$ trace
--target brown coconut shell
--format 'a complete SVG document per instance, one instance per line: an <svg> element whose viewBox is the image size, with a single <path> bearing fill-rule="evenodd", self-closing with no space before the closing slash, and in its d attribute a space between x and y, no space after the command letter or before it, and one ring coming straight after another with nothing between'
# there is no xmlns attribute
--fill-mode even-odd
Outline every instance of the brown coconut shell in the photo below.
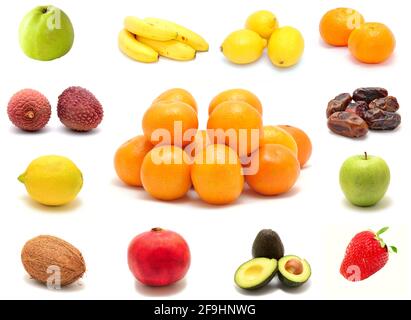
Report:
<svg viewBox="0 0 411 320"><path fill-rule="evenodd" d="M53 236L41 235L30 240L25 244L22 250L21 257L24 268L32 278L42 283L46 284L51 275L52 274L46 272L50 266L55 266L60 268L61 286L68 286L82 277L86 270L85 262L80 251L68 242Z"/></svg>

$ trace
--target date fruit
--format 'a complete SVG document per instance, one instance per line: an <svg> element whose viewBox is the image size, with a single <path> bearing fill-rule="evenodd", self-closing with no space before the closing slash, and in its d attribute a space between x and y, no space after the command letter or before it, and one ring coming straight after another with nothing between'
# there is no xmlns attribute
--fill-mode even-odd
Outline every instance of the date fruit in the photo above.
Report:
<svg viewBox="0 0 411 320"><path fill-rule="evenodd" d="M363 87L365 88L360 88L356 90L353 94L353 100L356 101L364 101L368 104L372 102L373 100L387 97L388 96L388 92L386 89L378 87Z"/></svg>
<svg viewBox="0 0 411 320"><path fill-rule="evenodd" d="M350 112L342 111L344 112L337 112L331 115L328 120L328 126L331 131L339 135L352 138L357 138L365 136L368 132L368 126L366 122L359 116L354 113Z"/></svg>
<svg viewBox="0 0 411 320"><path fill-rule="evenodd" d="M344 111L352 100L352 96L348 93L344 93L337 96L328 103L326 114L327 118L329 118L333 113L337 112Z"/></svg>
<svg viewBox="0 0 411 320"><path fill-rule="evenodd" d="M377 108L375 108L367 111L364 118L370 130L393 130L397 128L401 123L401 116L397 113L385 111Z"/></svg>
<svg viewBox="0 0 411 320"><path fill-rule="evenodd" d="M366 102L362 101L357 101L359 102L354 102L350 104L349 105L346 109L345 111L353 113L361 117L362 118L364 118L366 111L370 110L369 109L369 107Z"/></svg>
<svg viewBox="0 0 411 320"><path fill-rule="evenodd" d="M369 105L369 108L372 109L376 108L380 109L384 111L392 112L396 112L400 107L398 102L396 98L392 96L388 96L386 97L373 100Z"/></svg>
<svg viewBox="0 0 411 320"><path fill-rule="evenodd" d="M369 130L395 130L401 123L401 117L397 112L400 106L396 98L388 95L388 91L381 87L363 87L355 90L352 96L347 93L343 93L328 102L326 113L328 120L328 126L331 131L342 136L354 138L365 136Z"/></svg>

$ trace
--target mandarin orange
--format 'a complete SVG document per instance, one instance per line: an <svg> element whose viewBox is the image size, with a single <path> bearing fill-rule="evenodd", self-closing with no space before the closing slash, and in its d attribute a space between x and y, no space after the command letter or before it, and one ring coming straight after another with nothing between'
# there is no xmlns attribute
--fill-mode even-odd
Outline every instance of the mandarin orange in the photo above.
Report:
<svg viewBox="0 0 411 320"><path fill-rule="evenodd" d="M140 171L143 160L147 153L150 152L153 146L144 136L138 136L129 140L120 146L115 155L114 160L115 169L118 176L125 184L138 187L142 186L140 176Z"/></svg>
<svg viewBox="0 0 411 320"><path fill-rule="evenodd" d="M244 178L242 174L242 167L239 159L235 151L228 147L220 144L221 145L210 145L199 153L195 157L191 172L191 177L194 188L197 193L202 200L210 204L217 205L221 205L228 204L234 201L241 195L244 184Z"/></svg>
<svg viewBox="0 0 411 320"><path fill-rule="evenodd" d="M328 44L334 46L347 46L350 35L353 30L359 27L364 23L364 19L362 15L354 9L346 8L337 8L327 12L322 18L320 24L320 33L323 40Z"/></svg>
<svg viewBox="0 0 411 320"><path fill-rule="evenodd" d="M164 92L156 98L153 102L153 104L154 104L161 101L172 101L183 102L193 107L193 108L196 112L198 111L197 104L196 100L195 99L192 95L191 93L184 89L178 88L174 88L168 90Z"/></svg>
<svg viewBox="0 0 411 320"><path fill-rule="evenodd" d="M198 127L198 119L197 114L191 106L183 102L175 101L160 101L152 105L146 112L145 112L142 123L144 134L148 140L150 140L152 144L156 145L160 144L164 145L171 144L181 146L185 146L193 141Z"/></svg>
<svg viewBox="0 0 411 320"><path fill-rule="evenodd" d="M355 58L361 62L369 64L376 64L381 63L389 59L395 49L396 41L393 33L386 25L379 23L365 23L359 28L353 31L349 37L348 46L351 53Z"/></svg>
<svg viewBox="0 0 411 320"><path fill-rule="evenodd" d="M246 181L253 190L260 194L268 196L279 195L287 192L295 185L300 173L300 165L294 153L290 149L278 144L268 144L263 146L258 150L253 153L251 161L258 161L259 164L257 173L253 175L246 175Z"/></svg>
<svg viewBox="0 0 411 320"><path fill-rule="evenodd" d="M241 101L245 102L249 104L253 107L261 114L263 114L262 105L258 97L253 93L247 90L243 89L231 89L222 92L212 99L209 106L209 115L214 111L217 106L224 102L229 101Z"/></svg>
<svg viewBox="0 0 411 320"><path fill-rule="evenodd" d="M245 102L239 101L228 101L222 103L213 111L208 120L207 127L210 138L211 141L215 143L224 143L234 149L240 157L242 157L250 154L259 147L259 140L263 134L263 130L261 114L254 108Z"/></svg>
<svg viewBox="0 0 411 320"><path fill-rule="evenodd" d="M290 134L292 135L297 144L298 148L298 159L300 163L302 169L303 166L304 167L309 160L312 154L312 144L310 139L308 135L302 130L298 128L288 125L280 125L279 127L285 130Z"/></svg>
<svg viewBox="0 0 411 320"><path fill-rule="evenodd" d="M154 198L165 201L170 201L178 199L184 196L191 187L190 170L190 160L187 154L180 147L167 145L154 148L144 158L141 169L141 179L144 189Z"/></svg>

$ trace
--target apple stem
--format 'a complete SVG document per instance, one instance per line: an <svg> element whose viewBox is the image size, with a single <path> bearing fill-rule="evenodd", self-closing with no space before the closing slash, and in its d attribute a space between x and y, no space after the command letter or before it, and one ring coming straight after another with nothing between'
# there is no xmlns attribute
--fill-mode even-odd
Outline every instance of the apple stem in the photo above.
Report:
<svg viewBox="0 0 411 320"><path fill-rule="evenodd" d="M368 156L367 152L364 152L365 156L365 160L368 160Z"/></svg>
<svg viewBox="0 0 411 320"><path fill-rule="evenodd" d="M155 232L159 232L163 231L163 229L158 227L154 228L152 228L152 231Z"/></svg>

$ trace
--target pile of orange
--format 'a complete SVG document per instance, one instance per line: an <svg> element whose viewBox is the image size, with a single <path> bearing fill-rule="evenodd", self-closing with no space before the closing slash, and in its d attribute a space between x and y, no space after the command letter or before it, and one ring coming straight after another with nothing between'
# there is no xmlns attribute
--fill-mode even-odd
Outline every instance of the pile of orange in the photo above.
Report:
<svg viewBox="0 0 411 320"><path fill-rule="evenodd" d="M331 46L348 47L352 55L361 62L371 64L376 64L381 63L389 59L395 49L396 41L392 32L385 24L374 22L366 22L361 14L356 10L348 8L337 8L327 12L322 18L320 24L320 33L323 40Z"/></svg>
<svg viewBox="0 0 411 320"><path fill-rule="evenodd" d="M155 99L143 116L142 125L144 134L125 142L116 152L114 162L117 174L122 181L129 186L142 187L154 198L165 201L171 201L184 197L192 186L200 198L209 204L220 205L231 203L241 195L245 182L256 192L263 195L272 196L288 192L295 184L302 168L310 158L312 147L309 137L300 129L289 126L263 126L262 116L263 110L260 100L251 92L241 89L234 89L222 92L213 99L209 104L207 130L198 130L198 109L196 101L188 91L181 89L172 89L165 92Z"/></svg>

